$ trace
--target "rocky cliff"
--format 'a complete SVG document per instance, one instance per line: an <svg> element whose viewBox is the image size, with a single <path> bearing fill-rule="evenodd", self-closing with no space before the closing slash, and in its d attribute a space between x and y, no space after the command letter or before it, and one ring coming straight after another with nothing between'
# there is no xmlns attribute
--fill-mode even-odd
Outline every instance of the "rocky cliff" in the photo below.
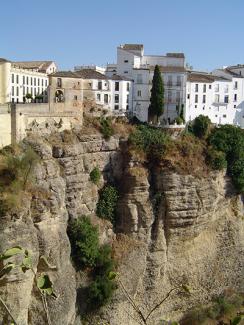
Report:
<svg viewBox="0 0 244 325"><path fill-rule="evenodd" d="M98 134L85 135L78 130L72 134L64 132L48 138L30 137L25 140L42 158L35 170L36 180L36 190L19 213L3 217L1 221L0 242L0 250L17 245L31 250L35 274L47 273L52 281L57 298L47 298L47 305L52 325L82 324L76 307L78 304L76 290L81 284L72 265L70 258L70 246L66 231L68 219L90 214L93 222L99 226L100 238L101 243L108 242L113 243L115 256L119 259L118 270L121 282L129 294L146 315L154 306L162 300L169 290L181 283L188 284L191 288L191 294L186 296L176 290L163 305L154 312L149 319L149 324L158 325L164 318L179 320L183 313L196 304L205 302L227 289L244 290L243 278L244 262L243 254L244 242L243 206L240 197L236 195L229 180L222 172L211 173L205 178L188 175L180 175L163 168L148 168L139 161L129 159L124 149L124 141L116 137L106 141ZM42 297L36 288L34 274L30 270L24 274L18 271L10 273L0 289L0 294L19 324L47 324L47 316L44 310ZM90 320L91 325L107 323L111 325L138 325L138 317L120 286L116 291L111 303ZM120 190L120 198L118 203L116 228L114 232L110 223L95 217L95 211L99 189L106 181L116 181ZM89 179L89 174L96 165L103 171L103 178L98 188ZM7 312L2 307L1 312L2 319L7 319Z"/></svg>

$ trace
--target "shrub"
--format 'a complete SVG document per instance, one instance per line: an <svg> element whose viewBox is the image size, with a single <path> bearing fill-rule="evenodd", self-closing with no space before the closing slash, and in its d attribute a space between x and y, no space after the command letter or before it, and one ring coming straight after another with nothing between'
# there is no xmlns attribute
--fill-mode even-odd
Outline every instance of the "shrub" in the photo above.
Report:
<svg viewBox="0 0 244 325"><path fill-rule="evenodd" d="M113 293L116 288L115 281L111 280L106 276L97 276L93 282L92 282L88 288L87 292L89 307L90 310L93 310L99 308L107 303L110 299Z"/></svg>
<svg viewBox="0 0 244 325"><path fill-rule="evenodd" d="M100 121L100 130L106 140L107 140L114 134L114 130L113 128L111 119L107 118L108 119L102 118Z"/></svg>
<svg viewBox="0 0 244 325"><path fill-rule="evenodd" d="M244 192L244 131L237 127L229 125L225 125L218 128L215 128L210 135L208 141L211 146L215 149L224 152L226 156L227 164L227 169L228 173L232 178L234 184L236 188L239 192Z"/></svg>
<svg viewBox="0 0 244 325"><path fill-rule="evenodd" d="M221 170L227 167L226 154L221 151L216 150L211 148L208 149L206 160L207 162L211 167L212 168L216 170Z"/></svg>
<svg viewBox="0 0 244 325"><path fill-rule="evenodd" d="M185 123L184 122L183 120L179 115L175 120L177 124L177 125L181 125Z"/></svg>
<svg viewBox="0 0 244 325"><path fill-rule="evenodd" d="M194 135L200 138L206 138L209 132L210 128L211 122L208 116L200 115L193 121L192 128L192 130Z"/></svg>
<svg viewBox="0 0 244 325"><path fill-rule="evenodd" d="M151 161L157 161L161 159L165 151L166 145L169 143L170 139L168 135L160 129L157 129L149 126L143 125L139 125L136 129L129 137L129 143L132 148L137 150L144 151L147 155L148 159Z"/></svg>
<svg viewBox="0 0 244 325"><path fill-rule="evenodd" d="M90 179L93 183L97 185L99 182L101 177L101 173L99 169L97 168L99 167L95 167L91 172L90 175Z"/></svg>
<svg viewBox="0 0 244 325"><path fill-rule="evenodd" d="M68 228L68 234L71 244L71 251L72 257L75 263L76 267L80 269L86 267L90 267L94 266L99 252L99 247L98 230L96 226L92 225L89 218L85 216L81 217L71 222Z"/></svg>
<svg viewBox="0 0 244 325"><path fill-rule="evenodd" d="M94 275L99 276L97 275L102 276L104 275L109 276L109 273L113 271L115 267L115 264L111 254L112 252L112 250L110 246L106 244L105 246L100 247L98 255L96 259L96 263L93 273L94 271Z"/></svg>
<svg viewBox="0 0 244 325"><path fill-rule="evenodd" d="M106 219L112 222L113 223L115 219L115 212L118 199L118 192L116 188L110 185L106 186L100 191L99 200L97 204L97 215L101 218Z"/></svg>

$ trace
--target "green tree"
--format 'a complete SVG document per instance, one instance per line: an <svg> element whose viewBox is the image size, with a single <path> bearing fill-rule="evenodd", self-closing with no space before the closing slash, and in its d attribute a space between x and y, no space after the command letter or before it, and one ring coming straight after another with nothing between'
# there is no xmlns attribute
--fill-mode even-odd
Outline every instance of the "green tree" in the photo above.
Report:
<svg viewBox="0 0 244 325"><path fill-rule="evenodd" d="M207 138L205 137L209 134L211 123L211 121L208 116L200 115L198 117L197 116L193 122L192 128L194 135L200 138Z"/></svg>
<svg viewBox="0 0 244 325"><path fill-rule="evenodd" d="M157 121L159 117L163 114L164 108L164 88L163 81L162 79L160 70L158 65L156 65L154 71L154 77L153 75L151 94L149 110L149 119L154 120L156 116Z"/></svg>

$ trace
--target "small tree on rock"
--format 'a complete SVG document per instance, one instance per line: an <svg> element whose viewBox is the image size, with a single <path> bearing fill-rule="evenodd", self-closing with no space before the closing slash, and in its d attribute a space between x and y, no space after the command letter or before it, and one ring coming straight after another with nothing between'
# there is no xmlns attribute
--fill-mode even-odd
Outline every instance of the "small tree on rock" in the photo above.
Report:
<svg viewBox="0 0 244 325"><path fill-rule="evenodd" d="M154 77L153 75L151 94L149 110L149 120L153 120L156 118L157 122L159 117L163 114L164 108L164 88L160 70L158 65L156 65L154 71Z"/></svg>

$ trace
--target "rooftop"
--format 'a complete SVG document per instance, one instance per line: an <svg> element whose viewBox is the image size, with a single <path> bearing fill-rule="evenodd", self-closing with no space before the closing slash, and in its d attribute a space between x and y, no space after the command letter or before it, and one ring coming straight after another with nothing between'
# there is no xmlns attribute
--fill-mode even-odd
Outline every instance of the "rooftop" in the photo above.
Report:
<svg viewBox="0 0 244 325"><path fill-rule="evenodd" d="M120 47L126 50L139 51L143 50L144 47L143 44L123 44L125 45L120 45Z"/></svg>
<svg viewBox="0 0 244 325"><path fill-rule="evenodd" d="M51 76L56 77L71 78L90 79L94 79L107 80L108 78L108 77L101 73L100 73L93 69L81 69L83 70L75 71L76 72L70 71L61 71L51 74Z"/></svg>
<svg viewBox="0 0 244 325"><path fill-rule="evenodd" d="M185 57L184 53L167 53L166 56L168 57L181 58L185 58Z"/></svg>
<svg viewBox="0 0 244 325"><path fill-rule="evenodd" d="M123 80L128 81L132 81L132 79L122 76L118 75L113 75L107 79L120 81L121 80L122 81Z"/></svg>
<svg viewBox="0 0 244 325"><path fill-rule="evenodd" d="M230 81L229 79L219 76L218 76L204 72L199 72L195 71L191 72L189 70L187 77L187 81L193 82L206 83L212 83L217 80L222 81Z"/></svg>
<svg viewBox="0 0 244 325"><path fill-rule="evenodd" d="M41 72L46 72L47 68L54 62L52 61L15 61L17 62L12 62L12 65L16 67L18 67L24 69L28 69L37 70Z"/></svg>

